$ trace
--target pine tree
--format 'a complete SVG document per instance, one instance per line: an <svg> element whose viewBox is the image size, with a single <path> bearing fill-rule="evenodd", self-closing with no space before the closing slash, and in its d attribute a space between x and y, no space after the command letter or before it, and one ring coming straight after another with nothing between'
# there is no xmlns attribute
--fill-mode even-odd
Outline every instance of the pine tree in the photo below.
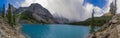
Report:
<svg viewBox="0 0 120 38"><path fill-rule="evenodd" d="M94 22L94 13L95 13L93 8L92 17L92 22Z"/></svg>
<svg viewBox="0 0 120 38"><path fill-rule="evenodd" d="M114 1L116 2L112 2L110 6L110 10L111 14L115 15L116 13L117 8L116 5L117 7L116 0Z"/></svg>
<svg viewBox="0 0 120 38"><path fill-rule="evenodd" d="M117 0L115 0L115 15L117 12L116 13L117 10Z"/></svg>
<svg viewBox="0 0 120 38"><path fill-rule="evenodd" d="M93 8L92 17L92 18L90 26L91 28L90 33L93 33L94 31L94 25L95 27L94 22L94 13L95 13Z"/></svg>
<svg viewBox="0 0 120 38"><path fill-rule="evenodd" d="M9 5L8 10L6 16L8 20L8 22L13 28L13 18L11 10L12 12L11 7L11 5L9 3L8 7Z"/></svg>
<svg viewBox="0 0 120 38"><path fill-rule="evenodd" d="M13 24L16 25L16 21L15 16L17 15L13 15Z"/></svg>
<svg viewBox="0 0 120 38"><path fill-rule="evenodd" d="M3 3L2 13L2 17L4 17L5 11L5 5Z"/></svg>

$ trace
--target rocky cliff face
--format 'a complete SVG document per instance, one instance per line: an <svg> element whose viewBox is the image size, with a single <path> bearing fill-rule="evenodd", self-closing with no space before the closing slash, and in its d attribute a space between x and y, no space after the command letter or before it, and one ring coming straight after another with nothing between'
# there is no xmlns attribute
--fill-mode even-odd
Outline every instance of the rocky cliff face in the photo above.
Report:
<svg viewBox="0 0 120 38"><path fill-rule="evenodd" d="M29 11L30 13L31 15L32 13L33 19L34 17L37 21L47 23L63 23L68 22L68 19L65 19L57 17L58 18L53 17L53 16L47 9L43 7L39 4L38 3L34 3L32 4L28 7L21 7L14 12L14 14L20 14L25 11Z"/></svg>
<svg viewBox="0 0 120 38"><path fill-rule="evenodd" d="M46 23L54 23L53 17L51 13L46 9L39 4L37 3L33 3L33 5L32 3L30 7L28 7L28 11L32 12L32 15L36 20L45 22Z"/></svg>
<svg viewBox="0 0 120 38"><path fill-rule="evenodd" d="M89 35L87 38L120 38L120 14L116 14L118 15L113 16L111 20L107 23L103 25L99 31Z"/></svg>
<svg viewBox="0 0 120 38"><path fill-rule="evenodd" d="M26 10L28 7L21 7L17 9L12 13L14 14L18 14Z"/></svg>
<svg viewBox="0 0 120 38"><path fill-rule="evenodd" d="M13 13L16 9L13 5L9 5L11 6L11 12Z"/></svg>
<svg viewBox="0 0 120 38"><path fill-rule="evenodd" d="M39 4L38 3L34 3L32 4L28 7L22 7L18 8L15 12L14 10L14 14L20 14L24 12L25 11L29 11L29 14L32 14L32 16L34 19L35 20L40 21L38 22L51 23L55 23L55 22L52 15L47 9L43 7Z"/></svg>
<svg viewBox="0 0 120 38"><path fill-rule="evenodd" d="M8 24L6 19L1 17L0 18L0 38L25 38L25 36L21 33L19 29L20 29L20 26L17 26L13 28L14 27L12 27Z"/></svg>

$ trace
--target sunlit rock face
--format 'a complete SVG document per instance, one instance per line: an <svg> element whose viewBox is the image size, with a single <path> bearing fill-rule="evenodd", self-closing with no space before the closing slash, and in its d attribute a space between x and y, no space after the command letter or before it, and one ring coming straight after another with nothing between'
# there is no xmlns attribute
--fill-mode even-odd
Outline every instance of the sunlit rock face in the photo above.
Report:
<svg viewBox="0 0 120 38"><path fill-rule="evenodd" d="M26 10L28 7L20 7L14 11L13 14L19 14Z"/></svg>
<svg viewBox="0 0 120 38"><path fill-rule="evenodd" d="M34 4L30 4L32 5L28 7L28 11L32 12L32 16L39 21L43 21L47 23L47 22L50 23L54 23L53 17L49 11L45 8L41 6L41 5L37 3L32 3Z"/></svg>
<svg viewBox="0 0 120 38"><path fill-rule="evenodd" d="M42 18L50 19L48 18L53 18L53 17L49 11L45 8L41 6L41 5L37 3L35 3L31 4L31 6L27 9L30 11L34 13L32 14L37 14L41 16L46 16Z"/></svg>
<svg viewBox="0 0 120 38"><path fill-rule="evenodd" d="M69 23L68 19L64 18L65 17L60 17L60 18L57 16L53 16L49 11L49 10L45 8L41 5L37 3L33 3L28 7L21 7L17 9L14 13L15 14L20 14L24 12L25 11L29 11L30 13L28 14L32 14L33 18L36 18L33 20L37 20L39 22L52 23L64 23L68 22ZM55 13L55 15L56 15L56 14Z"/></svg>
<svg viewBox="0 0 120 38"><path fill-rule="evenodd" d="M37 20L40 21L42 21L48 23L67 23L68 22L69 24L69 20L63 17L56 17L51 14L48 9L44 8L44 7L37 3L34 3L30 5L27 10L31 12L32 12L33 17Z"/></svg>

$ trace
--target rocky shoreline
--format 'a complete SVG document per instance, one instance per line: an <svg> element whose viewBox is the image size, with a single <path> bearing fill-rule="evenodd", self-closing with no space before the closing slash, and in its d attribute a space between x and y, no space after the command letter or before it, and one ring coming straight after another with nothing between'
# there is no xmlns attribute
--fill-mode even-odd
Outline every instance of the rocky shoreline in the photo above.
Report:
<svg viewBox="0 0 120 38"><path fill-rule="evenodd" d="M107 23L102 26L101 29L98 30L98 31L87 36L87 38L120 38L120 14L115 14L117 15L113 16L111 20Z"/></svg>
<svg viewBox="0 0 120 38"><path fill-rule="evenodd" d="M8 21L4 18L0 17L0 38L26 38L22 33L20 29L22 27L19 25L14 26L14 28L9 25L10 24L6 22Z"/></svg>

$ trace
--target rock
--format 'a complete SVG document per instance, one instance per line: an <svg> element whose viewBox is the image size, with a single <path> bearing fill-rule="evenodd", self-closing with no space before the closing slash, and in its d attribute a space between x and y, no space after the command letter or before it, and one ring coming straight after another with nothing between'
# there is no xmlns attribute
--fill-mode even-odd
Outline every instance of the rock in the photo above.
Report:
<svg viewBox="0 0 120 38"><path fill-rule="evenodd" d="M20 7L14 11L13 14L19 14L25 11L28 7Z"/></svg>
<svg viewBox="0 0 120 38"><path fill-rule="evenodd" d="M20 27L18 24L15 28L12 27L8 24L6 19L5 18L1 18L0 16L0 38L26 38L22 33L20 30L19 26Z"/></svg>
<svg viewBox="0 0 120 38"><path fill-rule="evenodd" d="M9 5L11 6L11 12L13 13L16 9L13 5Z"/></svg>
<svg viewBox="0 0 120 38"><path fill-rule="evenodd" d="M96 38L96 35L95 34L91 34L88 38Z"/></svg>
<svg viewBox="0 0 120 38"><path fill-rule="evenodd" d="M28 11L32 12L34 18L38 20L38 21L42 21L48 23L46 22L50 23L54 23L54 19L52 15L47 9L43 7L39 4L38 3L34 3L29 6L31 7L28 7Z"/></svg>
<svg viewBox="0 0 120 38"><path fill-rule="evenodd" d="M50 10L48 10L40 5L41 4L35 3L32 4L28 7L21 7L15 11L14 10L14 14L20 14L25 11L29 11L30 13L31 15L32 13L33 18L38 21L40 22L49 23L57 23L57 22L49 11Z"/></svg>
<svg viewBox="0 0 120 38"><path fill-rule="evenodd" d="M116 14L118 15L113 16L111 20L107 23L102 26L100 30L102 31L99 31L95 32L96 38L120 38L120 32L119 34L120 30L120 14ZM91 33L88 37L92 35Z"/></svg>
<svg viewBox="0 0 120 38"><path fill-rule="evenodd" d="M107 33L103 35L102 38L108 38L110 35L111 34Z"/></svg>

